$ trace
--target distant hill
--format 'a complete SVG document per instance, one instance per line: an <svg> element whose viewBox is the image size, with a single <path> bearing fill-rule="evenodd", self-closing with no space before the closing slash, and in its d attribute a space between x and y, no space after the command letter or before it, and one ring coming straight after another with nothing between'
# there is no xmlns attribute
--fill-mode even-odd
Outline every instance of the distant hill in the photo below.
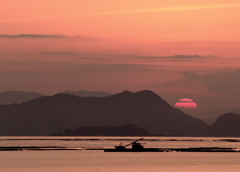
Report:
<svg viewBox="0 0 240 172"><path fill-rule="evenodd" d="M240 137L240 115L232 113L228 113L219 117L215 123L208 129L207 135L210 136L228 137Z"/></svg>
<svg viewBox="0 0 240 172"><path fill-rule="evenodd" d="M5 105L3 104L7 105L17 103L21 103L40 97L44 95L38 93L32 92L15 91L7 91L5 92L0 93L0 105Z"/></svg>
<svg viewBox="0 0 240 172"><path fill-rule="evenodd" d="M208 111L206 111L198 113L188 113L188 112L184 110L182 110L186 113L194 117L201 119L208 124L211 125L217 120L217 118L223 114L227 113L231 113L231 112L235 113L235 111L239 108L235 107L231 107L233 108L220 109L216 109ZM239 111L240 113L240 108Z"/></svg>
<svg viewBox="0 0 240 172"><path fill-rule="evenodd" d="M81 97L103 97L110 96L111 94L106 92L96 91L88 91L81 90L77 91L74 92L72 91L67 91L61 92L64 94L68 94L75 95Z"/></svg>
<svg viewBox="0 0 240 172"><path fill-rule="evenodd" d="M136 125L130 124L126 124L128 125L117 126L119 127L111 126L105 126L101 127L97 126L87 126L78 128L73 130L71 129L66 129L63 133L59 132L58 133L50 134L52 136L151 136L146 130L135 126Z"/></svg>
<svg viewBox="0 0 240 172"><path fill-rule="evenodd" d="M49 135L49 134L63 131L67 128L77 128L85 126L104 126L108 125L113 126L119 126L128 124L132 124L145 129L151 134L156 134L161 133L165 135L193 136L205 129L209 127L209 126L199 119L190 116L177 109L173 108L156 94L147 90L134 93L127 91L117 94L105 97L83 97L85 98L67 94L57 94L53 96L45 96L20 104L0 106L0 135Z"/></svg>
<svg viewBox="0 0 240 172"><path fill-rule="evenodd" d="M235 110L232 112L240 115L240 108L239 108Z"/></svg>

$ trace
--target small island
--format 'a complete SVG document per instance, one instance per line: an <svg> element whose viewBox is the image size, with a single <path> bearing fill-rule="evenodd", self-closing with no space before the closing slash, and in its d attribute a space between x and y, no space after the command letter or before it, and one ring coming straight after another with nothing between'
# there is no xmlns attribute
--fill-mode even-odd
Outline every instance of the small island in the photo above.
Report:
<svg viewBox="0 0 240 172"><path fill-rule="evenodd" d="M50 136L152 136L151 134L144 129L138 127L132 124L126 124L128 125L116 126L118 127L112 126L86 126L74 129L66 129L62 134L61 132L55 133L50 134Z"/></svg>

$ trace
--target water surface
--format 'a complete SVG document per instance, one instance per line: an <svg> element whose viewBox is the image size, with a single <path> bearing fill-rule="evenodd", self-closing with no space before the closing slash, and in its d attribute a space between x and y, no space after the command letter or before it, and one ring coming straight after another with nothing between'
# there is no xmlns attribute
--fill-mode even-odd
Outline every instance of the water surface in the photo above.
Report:
<svg viewBox="0 0 240 172"><path fill-rule="evenodd" d="M56 150L54 151L0 151L0 171L9 172L69 172L73 171L86 172L148 172L146 171L157 172L161 171L168 172L174 172L179 171L190 172L229 172L235 172L240 171L240 153L236 152L235 153L199 152L140 152L136 153L130 152L104 152L101 150ZM112 147L121 143L126 144L139 137L0 137L0 146L56 146L79 147ZM145 140L141 141L147 147L162 147L169 148L173 147L177 148L188 147L225 147L240 148L240 142L232 142L222 141L223 138L209 138L187 137L145 137ZM239 140L240 138L231 138L229 139Z"/></svg>

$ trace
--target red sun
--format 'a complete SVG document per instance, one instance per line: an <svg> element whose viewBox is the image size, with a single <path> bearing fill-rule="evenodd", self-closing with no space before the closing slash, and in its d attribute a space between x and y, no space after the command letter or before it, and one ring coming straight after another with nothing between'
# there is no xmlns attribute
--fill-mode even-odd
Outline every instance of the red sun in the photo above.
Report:
<svg viewBox="0 0 240 172"><path fill-rule="evenodd" d="M183 98L181 99L177 102L175 103L175 107L180 108L193 109L197 108L197 104L191 99L187 98Z"/></svg>

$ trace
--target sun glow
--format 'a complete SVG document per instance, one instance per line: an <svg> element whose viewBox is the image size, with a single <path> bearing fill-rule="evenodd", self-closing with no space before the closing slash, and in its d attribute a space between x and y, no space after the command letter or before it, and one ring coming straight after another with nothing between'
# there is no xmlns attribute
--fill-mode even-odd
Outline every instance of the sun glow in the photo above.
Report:
<svg viewBox="0 0 240 172"><path fill-rule="evenodd" d="M175 107L180 108L193 109L197 108L197 104L191 99L187 98L183 98L181 99L177 102L175 103Z"/></svg>

